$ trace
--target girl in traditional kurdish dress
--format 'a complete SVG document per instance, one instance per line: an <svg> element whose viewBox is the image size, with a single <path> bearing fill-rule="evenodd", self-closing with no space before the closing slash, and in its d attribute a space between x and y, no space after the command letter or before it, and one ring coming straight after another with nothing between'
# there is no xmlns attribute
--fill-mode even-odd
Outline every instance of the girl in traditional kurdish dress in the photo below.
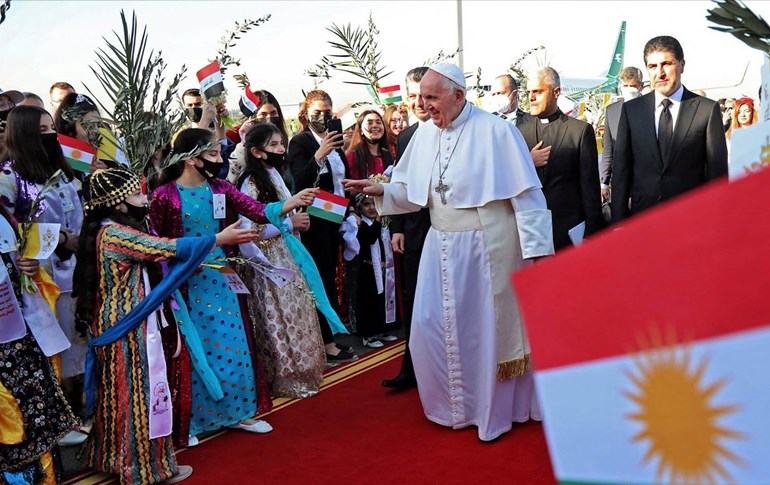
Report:
<svg viewBox="0 0 770 485"><path fill-rule="evenodd" d="M170 437L172 424L163 350L160 340L160 324L168 320L155 311L159 304L151 305L153 297L162 301L185 280L175 272L161 282L160 261L177 261L176 270L194 271L213 246L246 241L254 237L255 231L229 227L214 237L171 239L160 238L147 234L146 197L140 193L140 179L128 169L97 170L91 178L87 217L82 234L77 274L85 283L78 301L78 315L89 321L94 365L88 364L86 383L92 375L96 381L94 424L84 451L86 464L97 470L118 475L121 484L175 483L192 474L191 466L177 466Z"/></svg>
<svg viewBox="0 0 770 485"><path fill-rule="evenodd" d="M62 470L55 465L60 461L53 456L58 453L57 441L70 431L77 428L78 422L64 397L55 368L56 359L47 358L30 332L25 328L27 334L13 340L8 333L10 328L4 327L0 334L0 372L0 483L20 484L56 484L61 478ZM17 240L16 222L0 204L0 254L3 266L0 270L3 274L0 283L20 302L22 302L20 272L35 278L39 267L38 261L14 257ZM29 309L24 305L21 309L22 316Z"/></svg>
<svg viewBox="0 0 770 485"><path fill-rule="evenodd" d="M187 281L186 302L193 322L202 342L209 364L221 383L224 396L218 399L208 391L198 372L191 373L190 393L186 394L183 388L177 390L183 408L185 395L190 396L189 434L192 438L201 433L229 426L257 433L269 432L272 428L266 422L253 420L253 416L270 408L271 403L264 372L260 374L252 334L246 331L246 317L235 294L220 271L210 267L205 267ZM211 131L200 129L186 129L179 133L174 143L173 152L177 154L188 154L186 159L170 166L162 173L160 185L153 194L150 217L154 229L161 235L170 236L214 234L228 216L235 217L241 214L258 223L266 223L265 205L241 193L230 183L215 178L221 167L220 145ZM283 213L312 203L316 190L308 189L286 200L282 208ZM217 249L206 258L208 263L227 265L223 262L230 251Z"/></svg>
<svg viewBox="0 0 770 485"><path fill-rule="evenodd" d="M248 306L260 357L265 366L267 378L274 396L301 398L312 396L318 392L326 364L325 352L315 307L310 297L310 290L279 229L271 224L254 224L260 233L259 242L241 245L241 254L252 257L261 251L271 264L294 272L293 280L281 287L270 274L245 265L241 274L251 293ZM279 172L284 162L285 147L281 131L273 123L254 125L245 137L245 168L236 185L245 194L263 203L274 202L291 196ZM308 213L295 213L285 220L284 224L289 231L304 231L310 226Z"/></svg>

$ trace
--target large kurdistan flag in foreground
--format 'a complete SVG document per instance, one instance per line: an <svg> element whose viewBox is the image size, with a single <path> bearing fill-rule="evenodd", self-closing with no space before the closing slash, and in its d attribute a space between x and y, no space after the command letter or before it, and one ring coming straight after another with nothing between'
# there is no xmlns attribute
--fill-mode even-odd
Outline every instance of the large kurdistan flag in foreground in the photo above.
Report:
<svg viewBox="0 0 770 485"><path fill-rule="evenodd" d="M623 228L600 236L580 247L513 276L531 343L537 386L544 413L544 424L555 473L561 484L737 483L744 484L770 484L770 216L770 169L730 184L718 182L629 221Z"/></svg>

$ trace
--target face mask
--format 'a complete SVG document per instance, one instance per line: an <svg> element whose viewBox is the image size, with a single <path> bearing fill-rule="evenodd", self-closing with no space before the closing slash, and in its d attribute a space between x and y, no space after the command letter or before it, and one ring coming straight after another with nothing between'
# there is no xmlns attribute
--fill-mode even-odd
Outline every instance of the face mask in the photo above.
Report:
<svg viewBox="0 0 770 485"><path fill-rule="evenodd" d="M262 118L256 118L255 121L257 123L265 124L269 122L272 123L277 126L281 126L281 124L280 117L276 116L272 117Z"/></svg>
<svg viewBox="0 0 770 485"><path fill-rule="evenodd" d="M621 96L624 98L624 101L629 101L636 98L640 96L640 92L638 89L631 87L620 87Z"/></svg>
<svg viewBox="0 0 770 485"><path fill-rule="evenodd" d="M199 173L209 180L216 178L219 173L223 163L219 163L200 157L197 158L203 162L203 167L196 167Z"/></svg>
<svg viewBox="0 0 770 485"><path fill-rule="evenodd" d="M491 96L489 100L485 105L486 109L490 112L495 113L506 113L511 111L511 106L512 104L508 96L500 94Z"/></svg>
<svg viewBox="0 0 770 485"><path fill-rule="evenodd" d="M53 163L59 156L62 152L58 139L57 133L45 133L41 135L41 142L50 162Z"/></svg>
<svg viewBox="0 0 770 485"><path fill-rule="evenodd" d="M203 108L199 107L195 107L191 108L186 108L185 111L186 116L193 122L196 123L200 121L202 117Z"/></svg>
<svg viewBox="0 0 770 485"><path fill-rule="evenodd" d="M284 154L272 153L268 152L264 152L267 156L265 162L272 167L281 167L284 163Z"/></svg>
<svg viewBox="0 0 770 485"><path fill-rule="evenodd" d="M139 206L135 206L127 202L123 202L127 209L126 215L135 220L140 222L145 220L149 209L147 205Z"/></svg>
<svg viewBox="0 0 770 485"><path fill-rule="evenodd" d="M320 113L314 116L309 116L309 124L312 129L317 133L322 133L326 130L326 126L327 122L331 119L331 115L327 113Z"/></svg>
<svg viewBox="0 0 770 485"><path fill-rule="evenodd" d="M8 116L10 112L13 108L2 111L0 111L0 121L7 121Z"/></svg>

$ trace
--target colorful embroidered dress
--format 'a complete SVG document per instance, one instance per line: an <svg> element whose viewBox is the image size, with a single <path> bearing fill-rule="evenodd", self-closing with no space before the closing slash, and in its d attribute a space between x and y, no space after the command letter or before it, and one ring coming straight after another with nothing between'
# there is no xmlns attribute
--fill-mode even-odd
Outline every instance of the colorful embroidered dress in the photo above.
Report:
<svg viewBox="0 0 770 485"><path fill-rule="evenodd" d="M199 376L194 371L191 378L192 412L189 432L193 436L206 431L213 431L257 415L257 393L254 371L243 319L237 297L222 274L218 270L205 266L188 280L188 306L191 319L198 332L210 366L219 379L225 396L219 401L214 401L205 388ZM185 236L197 236L217 233L221 225L214 217L212 190L209 183L197 188L187 188L177 185L181 200L182 218ZM206 259L207 263L221 264L226 256L222 248L215 248Z"/></svg>
<svg viewBox="0 0 770 485"><path fill-rule="evenodd" d="M247 266L240 269L243 281L249 288L248 308L261 360L264 364L267 378L274 396L300 398L312 396L318 392L323 379L322 374L327 364L316 310L306 281L290 252L282 235L272 224L257 224L247 220L249 224L260 230L263 239L256 244L271 264L294 271L294 280L281 288L263 273ZM281 197L286 198L291 197L277 171L271 168L271 178ZM241 186L241 191L256 200L258 196L258 189L249 177ZM248 253L248 247L255 244L241 245L241 252L245 257Z"/></svg>
<svg viewBox="0 0 770 485"><path fill-rule="evenodd" d="M61 468L55 465L59 463L57 442L64 435L78 426L78 422L64 397L52 360L46 357L29 330L22 338L0 344L0 483L23 484L54 484L61 479ZM17 252L1 253L0 258L10 278L11 291L15 294L17 301L22 302L19 273L13 261ZM2 238L12 246L16 246L16 237L10 226L17 223L10 219L7 224L0 215Z"/></svg>
<svg viewBox="0 0 770 485"><path fill-rule="evenodd" d="M150 383L146 344L147 330L145 322L114 343L95 348L97 363L95 370L98 384L94 421L85 449L85 464L94 469L118 475L122 484L141 484L156 483L172 477L178 471L170 436L150 439L149 423ZM97 240L97 263L99 270L99 290L96 303L98 314L91 326L92 336L99 336L128 314L144 297L146 289L142 271L145 262L158 262L174 259L178 247L175 240L155 237L118 224L110 224L102 228Z"/></svg>

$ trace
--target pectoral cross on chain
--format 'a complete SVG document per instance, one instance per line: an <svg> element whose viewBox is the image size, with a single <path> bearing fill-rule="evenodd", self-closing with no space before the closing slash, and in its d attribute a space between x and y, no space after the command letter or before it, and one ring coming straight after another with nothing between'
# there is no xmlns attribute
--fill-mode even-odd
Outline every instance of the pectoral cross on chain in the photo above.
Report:
<svg viewBox="0 0 770 485"><path fill-rule="evenodd" d="M442 204L446 205L446 193L449 188L449 186L444 184L442 178L439 178L439 182L438 184L434 189L440 196Z"/></svg>

